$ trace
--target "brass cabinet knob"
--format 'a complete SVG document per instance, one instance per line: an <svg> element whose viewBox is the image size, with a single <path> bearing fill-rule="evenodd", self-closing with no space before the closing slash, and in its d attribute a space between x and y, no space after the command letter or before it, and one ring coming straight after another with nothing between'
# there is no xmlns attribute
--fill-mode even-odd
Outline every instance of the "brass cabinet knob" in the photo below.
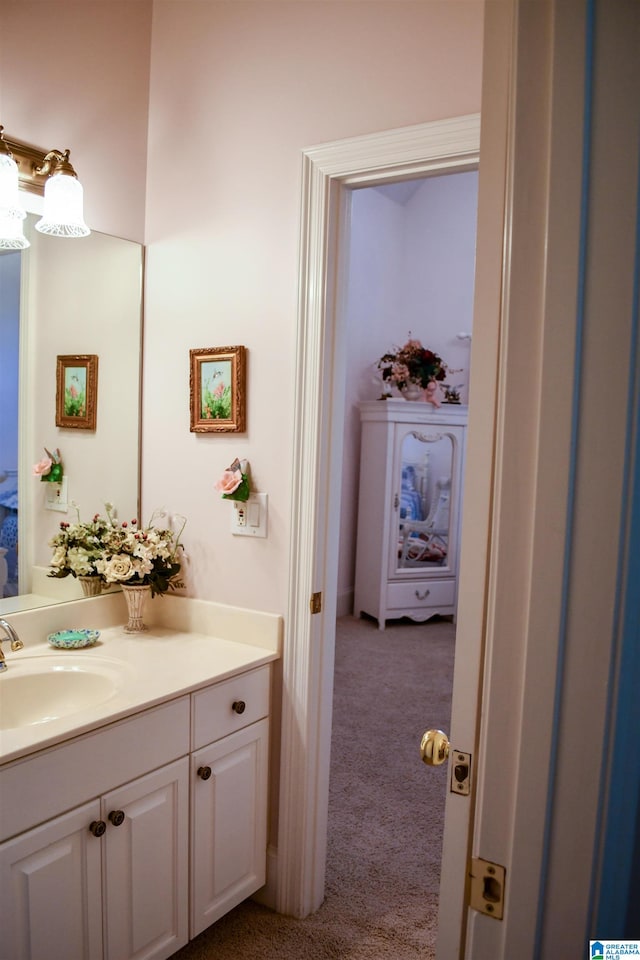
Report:
<svg viewBox="0 0 640 960"><path fill-rule="evenodd" d="M440 765L446 761L449 755L450 744L447 736L443 731L431 729L425 732L422 738L420 747L421 757L424 762L429 765Z"/></svg>
<svg viewBox="0 0 640 960"><path fill-rule="evenodd" d="M93 821L89 826L89 830L94 837L101 837L105 833L106 829L106 823L101 820Z"/></svg>
<svg viewBox="0 0 640 960"><path fill-rule="evenodd" d="M212 772L210 766L203 766L197 769L197 775L203 780L208 780L211 776Z"/></svg>
<svg viewBox="0 0 640 960"><path fill-rule="evenodd" d="M124 822L125 818L125 813L121 810L114 810L109 813L108 816L109 821L115 826L120 826Z"/></svg>
<svg viewBox="0 0 640 960"><path fill-rule="evenodd" d="M232 705L232 709L236 714L241 714L245 711L246 705L245 701L240 700L238 701L234 701Z"/></svg>

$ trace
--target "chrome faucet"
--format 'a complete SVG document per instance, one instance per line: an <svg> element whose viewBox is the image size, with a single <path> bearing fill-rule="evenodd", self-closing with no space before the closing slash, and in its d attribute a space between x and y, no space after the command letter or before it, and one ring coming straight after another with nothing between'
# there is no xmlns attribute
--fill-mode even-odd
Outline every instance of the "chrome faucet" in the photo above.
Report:
<svg viewBox="0 0 640 960"><path fill-rule="evenodd" d="M7 667L5 660L4 652L2 650L2 639L9 639L11 644L11 650L15 652L23 648L24 644L19 638L14 628L4 619L0 617L0 627L4 630L5 636L0 638L0 672L6 671Z"/></svg>

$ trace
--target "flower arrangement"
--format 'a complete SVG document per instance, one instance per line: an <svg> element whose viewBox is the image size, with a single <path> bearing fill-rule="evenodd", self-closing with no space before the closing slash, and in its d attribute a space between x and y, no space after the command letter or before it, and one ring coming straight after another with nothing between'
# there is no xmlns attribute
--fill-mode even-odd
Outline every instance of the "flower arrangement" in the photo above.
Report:
<svg viewBox="0 0 640 960"><path fill-rule="evenodd" d="M408 340L403 346L382 356L377 362L377 367L382 373L383 383L388 383L402 390L409 384L417 384L424 389L432 382L443 381L446 377L449 368L439 355L429 349L425 349L420 341L412 338L410 332Z"/></svg>
<svg viewBox="0 0 640 960"><path fill-rule="evenodd" d="M113 505L106 503L107 518L96 514L91 521L74 523L60 522L60 532L48 542L54 549L49 576L63 578L70 574L74 576L99 576L104 583L134 586L150 586L152 596L185 586L180 578L181 564L178 553L183 549L179 539L186 523L185 517L177 536L172 530L155 526L155 522L163 513L155 512L146 528L140 527L136 519L120 523L113 517Z"/></svg>
<svg viewBox="0 0 640 960"><path fill-rule="evenodd" d="M37 462L33 467L33 475L39 477L41 481L54 482L60 482L63 477L63 468L60 451L57 447L54 452L51 452L44 447L46 457Z"/></svg>

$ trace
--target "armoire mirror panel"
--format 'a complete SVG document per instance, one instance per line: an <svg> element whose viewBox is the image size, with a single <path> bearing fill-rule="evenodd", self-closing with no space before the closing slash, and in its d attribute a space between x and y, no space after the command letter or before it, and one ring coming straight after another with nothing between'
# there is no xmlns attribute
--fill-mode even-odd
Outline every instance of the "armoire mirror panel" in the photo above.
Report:
<svg viewBox="0 0 640 960"><path fill-rule="evenodd" d="M399 502L397 514L397 538L391 544L391 575L404 571L414 571L429 568L448 568L451 512L450 507L453 464L453 445L451 437L436 430L420 430L410 429L400 435L400 455L398 460L400 475L396 480Z"/></svg>
<svg viewBox="0 0 640 960"><path fill-rule="evenodd" d="M138 518L140 495L140 430L143 263L143 248L140 244L96 232L81 240L44 236L33 229L37 216L29 214L25 230L32 246L23 251L5 252L0 258L0 338L3 430L0 440L0 552L0 615L82 597L79 585L71 576L61 580L46 577L52 552L49 542L62 521L71 522L105 512L105 501L113 504L120 519ZM80 429L56 425L57 356L97 356L96 429ZM47 509L48 483L33 475L33 464L45 456L45 450L60 450L66 481L67 511Z"/></svg>

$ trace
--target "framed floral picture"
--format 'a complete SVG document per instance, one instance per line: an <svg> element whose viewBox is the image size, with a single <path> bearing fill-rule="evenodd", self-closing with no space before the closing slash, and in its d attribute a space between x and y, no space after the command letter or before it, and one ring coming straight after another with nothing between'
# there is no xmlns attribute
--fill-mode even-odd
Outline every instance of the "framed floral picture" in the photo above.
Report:
<svg viewBox="0 0 640 960"><path fill-rule="evenodd" d="M244 346L190 349L190 405L191 421L190 430L197 433L244 432L246 428L246 351Z"/></svg>
<svg viewBox="0 0 640 960"><path fill-rule="evenodd" d="M56 427L96 430L97 415L98 355L66 355L57 357L56 386Z"/></svg>

